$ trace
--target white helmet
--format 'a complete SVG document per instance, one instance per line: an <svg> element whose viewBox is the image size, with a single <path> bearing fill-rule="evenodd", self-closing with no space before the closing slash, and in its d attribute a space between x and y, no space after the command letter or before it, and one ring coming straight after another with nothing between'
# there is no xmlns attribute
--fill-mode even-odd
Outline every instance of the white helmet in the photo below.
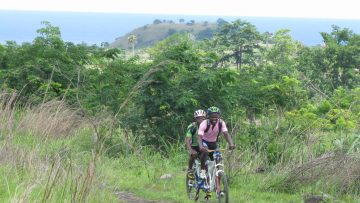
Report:
<svg viewBox="0 0 360 203"><path fill-rule="evenodd" d="M206 112L204 110L200 109L198 111L197 109L194 113L194 118L201 117L206 117Z"/></svg>

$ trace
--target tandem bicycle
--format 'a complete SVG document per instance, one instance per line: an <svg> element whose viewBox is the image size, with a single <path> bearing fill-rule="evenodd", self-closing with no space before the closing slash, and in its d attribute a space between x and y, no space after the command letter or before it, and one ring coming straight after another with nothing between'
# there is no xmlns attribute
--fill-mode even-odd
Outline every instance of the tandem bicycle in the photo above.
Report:
<svg viewBox="0 0 360 203"><path fill-rule="evenodd" d="M186 177L186 187L188 198L198 202L200 196L203 195L206 202L209 202L213 192L214 192L217 199L219 203L229 203L229 195L228 184L224 169L224 165L222 161L222 156L221 151L225 151L222 149L218 149L216 150L208 150L209 153L213 151L213 156L214 160L207 160L207 179L200 179L200 170L201 166L199 157L197 157L193 166L193 173L196 179L192 180Z"/></svg>

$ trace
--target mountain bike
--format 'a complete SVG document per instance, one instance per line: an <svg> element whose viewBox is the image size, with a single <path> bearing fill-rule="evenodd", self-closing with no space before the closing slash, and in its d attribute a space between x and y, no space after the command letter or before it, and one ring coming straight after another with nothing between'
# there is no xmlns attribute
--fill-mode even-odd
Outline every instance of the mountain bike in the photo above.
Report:
<svg viewBox="0 0 360 203"><path fill-rule="evenodd" d="M207 164L208 170L206 179L200 179L200 170L201 166L199 158L196 158L195 163L193 166L193 172L195 179L191 180L186 176L186 187L188 198L196 201L200 198L200 194L204 194L204 197L207 202L209 202L211 192L214 192L219 203L229 203L229 197L228 184L226 176L224 170L224 166L222 163L222 155L220 151L224 150L208 150L208 152L214 152L213 156L215 161L207 160Z"/></svg>

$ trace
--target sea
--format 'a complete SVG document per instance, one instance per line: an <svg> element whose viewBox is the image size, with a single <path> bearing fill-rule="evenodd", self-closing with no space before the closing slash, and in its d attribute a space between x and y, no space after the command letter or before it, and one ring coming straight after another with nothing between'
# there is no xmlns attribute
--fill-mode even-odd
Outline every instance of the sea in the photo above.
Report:
<svg viewBox="0 0 360 203"><path fill-rule="evenodd" d="M239 16L215 16L193 15L167 15L145 14L107 13L62 12L28 11L16 11L0 10L0 44L4 44L8 41L14 41L19 44L26 42L32 42L38 35L37 30L43 27L41 21L48 21L52 25L60 28L62 39L67 42L72 42L76 44L81 43L101 45L104 42L110 43L114 42L116 38L120 37L130 32L134 29L148 24L152 24L156 19L169 21L178 22L182 19L186 22L193 20L196 22L201 22L206 21L211 22L215 22L220 18L228 22L234 21L238 19L245 20L256 26L259 32L268 32L273 33L280 29L289 29L292 37L308 46L322 45L322 41L321 32L331 33L333 24L342 28L348 28L358 35L360 32L360 20L322 19L298 18L253 17Z"/></svg>

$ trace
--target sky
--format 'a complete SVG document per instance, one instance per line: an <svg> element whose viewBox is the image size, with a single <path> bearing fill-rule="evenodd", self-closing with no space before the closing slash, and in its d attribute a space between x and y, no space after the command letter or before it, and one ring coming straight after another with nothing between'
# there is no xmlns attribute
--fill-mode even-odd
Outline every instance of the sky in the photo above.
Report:
<svg viewBox="0 0 360 203"><path fill-rule="evenodd" d="M334 19L360 19L359 0L0 0L0 10L17 10L40 11L60 11L83 12L127 13L158 14L202 15L231 16L246 16L269 17L311 18Z"/></svg>

